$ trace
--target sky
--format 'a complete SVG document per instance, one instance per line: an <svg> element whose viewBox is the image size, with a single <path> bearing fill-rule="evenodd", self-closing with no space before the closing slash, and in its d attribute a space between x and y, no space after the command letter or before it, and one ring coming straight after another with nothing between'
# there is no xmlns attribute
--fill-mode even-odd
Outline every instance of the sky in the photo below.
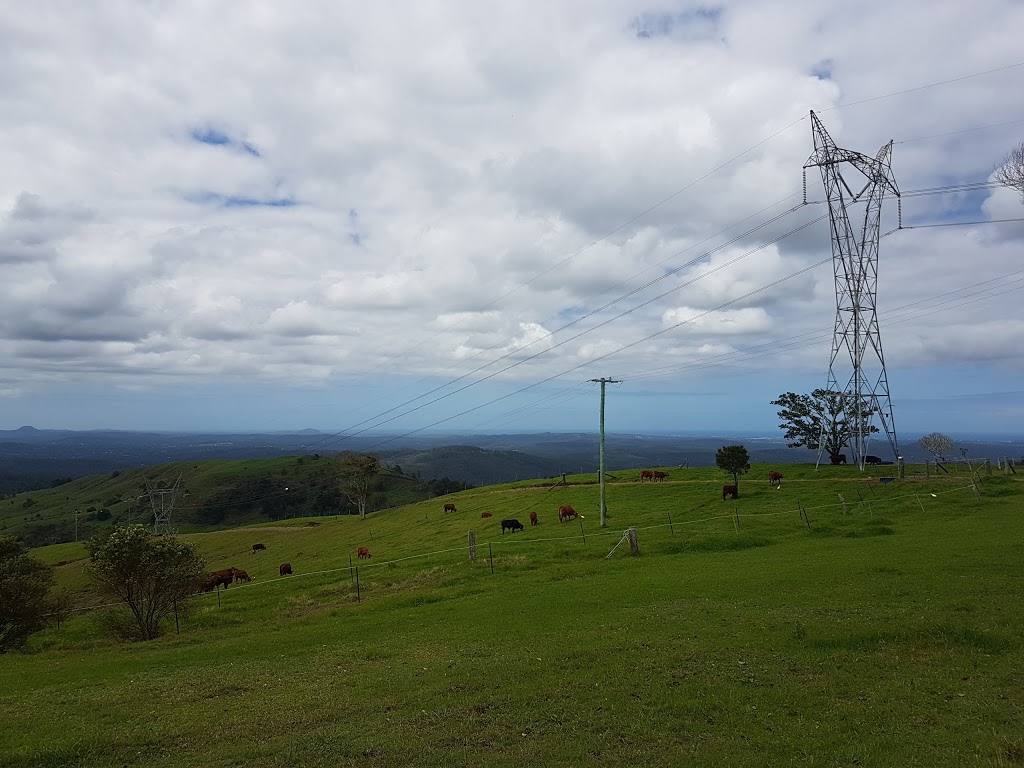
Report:
<svg viewBox="0 0 1024 768"><path fill-rule="evenodd" d="M0 427L209 431L492 432L597 430L600 378L607 378L607 428L619 432L773 431L778 422L771 399L826 386L836 313L831 243L820 169L803 167L813 151L811 109L837 145L872 157L892 139L891 170L902 197L902 230L893 194L883 204L878 258L877 315L896 430L911 433L1024 435L1024 221L1020 194L987 184L1003 157L1024 138L1024 53L1019 49L1024 7L1018 0L959 3L816 0L701 3L616 0L503 3L250 2L245 5L171 0L39 1L0 10Z"/></svg>

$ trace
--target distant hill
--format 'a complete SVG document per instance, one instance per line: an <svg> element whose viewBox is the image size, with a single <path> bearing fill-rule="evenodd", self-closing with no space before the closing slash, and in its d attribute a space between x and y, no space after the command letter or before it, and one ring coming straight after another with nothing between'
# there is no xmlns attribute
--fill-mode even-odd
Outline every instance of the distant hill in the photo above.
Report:
<svg viewBox="0 0 1024 768"><path fill-rule="evenodd" d="M485 435L442 435L420 434L401 437L399 443L393 436L367 434L349 438L308 428L294 433L258 434L228 434L152 433L106 430L91 431L45 430L24 426L14 430L0 430L0 496L45 488L80 477L174 462L193 462L211 459L265 459L304 455L331 455L340 450L373 451L384 441L395 446L379 452L382 457L426 481L446 478L480 485L598 470L598 435L594 433L548 433ZM816 452L789 448L779 436L701 435L648 435L612 433L606 436L607 464L610 470L628 470L656 466L713 466L716 450L725 444L744 443L754 462L783 464L815 461ZM971 458L1024 457L1024 440L988 441L957 441L953 457L959 457L962 446ZM929 458L912 439L904 438L902 450L907 461L919 462ZM872 451L889 459L884 443L876 440Z"/></svg>

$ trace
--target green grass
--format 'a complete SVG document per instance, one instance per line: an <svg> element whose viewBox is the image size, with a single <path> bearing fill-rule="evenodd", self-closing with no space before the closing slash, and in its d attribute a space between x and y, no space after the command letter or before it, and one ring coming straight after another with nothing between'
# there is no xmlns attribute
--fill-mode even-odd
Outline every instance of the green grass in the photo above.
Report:
<svg viewBox="0 0 1024 768"><path fill-rule="evenodd" d="M555 488L536 482L479 489L454 496L459 512L445 515L438 500L380 513L368 519L330 518L191 535L213 568L236 564L255 576L254 583L197 598L183 631L147 644L119 645L102 636L85 615L33 638L31 653L0 656L0 766L256 766L641 765L1024 766L1024 588L1024 485L1013 478L987 478L978 503L964 476L881 484L847 468L786 467L783 490L771 490L758 467L740 483L741 499L721 502L722 474L714 470L673 470L670 483L642 485L627 479L608 488L609 528L597 528L596 485ZM61 545L36 552L58 566L58 582L90 601L81 546ZM360 544L371 548L374 559L360 564L360 598L349 576L349 557ZM605 559L628 525L638 526L641 557L630 557L625 544ZM569 502L584 514L585 545L576 521L558 524L554 509ZM500 518L523 519L525 532L500 535ZM477 531L477 562L466 558L467 530ZM293 563L297 575L279 579L277 565ZM529 527L530 510L537 511L542 524ZM268 552L247 554L258 540Z"/></svg>

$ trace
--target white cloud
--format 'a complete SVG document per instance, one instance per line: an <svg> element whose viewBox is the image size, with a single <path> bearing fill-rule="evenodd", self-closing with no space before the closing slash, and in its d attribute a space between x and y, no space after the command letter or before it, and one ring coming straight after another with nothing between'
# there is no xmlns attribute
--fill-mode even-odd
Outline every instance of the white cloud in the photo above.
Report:
<svg viewBox="0 0 1024 768"><path fill-rule="evenodd" d="M0 10L0 364L0 389L31 399L42 379L146 387L146 380L323 383L386 371L389 376L459 376L506 354L513 363L552 350L500 377L535 380L622 349L600 363L630 372L727 352L743 371L764 371L777 363L742 351L764 340L832 330L835 298L829 265L760 289L832 255L824 223L750 252L826 211L811 205L747 235L742 233L801 202L801 167L812 150L806 111L817 108L838 144L869 154L894 137L893 171L903 191L984 179L1019 136L1019 124L922 140L924 136L1012 120L1024 67L837 109L832 107L1016 63L1024 8L1011 0L982 0L969 8L925 3L765 2L669 7L620 0L495 6L437 0L403 8L311 1L292 8L258 1L245 12L189 0L152 4L116 0L89 8L55 0ZM880 313L1016 270L1024 228L1009 224L908 230L883 239L878 293ZM1020 294L1007 293L882 328L890 366L978 363L1019 371L1023 357L1011 348L977 341L1014 313ZM917 225L1024 215L1014 192L906 197L903 221ZM823 370L827 361L800 347L786 363L800 370ZM723 310L643 343L636 342L694 313L726 304ZM809 199L822 199L818 171L809 169ZM950 328L947 344L933 341L934 324ZM884 228L895 227L893 206L886 206Z"/></svg>

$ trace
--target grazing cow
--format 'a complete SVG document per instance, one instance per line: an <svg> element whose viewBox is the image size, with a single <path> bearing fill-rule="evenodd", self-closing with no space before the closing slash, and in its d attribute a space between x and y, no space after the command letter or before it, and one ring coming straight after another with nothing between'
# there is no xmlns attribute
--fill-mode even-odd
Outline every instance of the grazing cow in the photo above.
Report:
<svg viewBox="0 0 1024 768"><path fill-rule="evenodd" d="M231 568L210 572L208 583L212 583L211 590L219 585L223 585L226 590L229 584L234 580L236 569L232 566Z"/></svg>
<svg viewBox="0 0 1024 768"><path fill-rule="evenodd" d="M454 503L445 503L443 509L444 513L451 512L455 512L457 511L456 507Z"/></svg>
<svg viewBox="0 0 1024 768"><path fill-rule="evenodd" d="M865 456L865 463L871 465L880 465L883 463L881 458L876 456L870 455Z"/></svg>
<svg viewBox="0 0 1024 768"><path fill-rule="evenodd" d="M279 568L279 576L289 575L293 575L293 571L292 567L290 563L282 563Z"/></svg>
<svg viewBox="0 0 1024 768"><path fill-rule="evenodd" d="M501 520L502 532L502 536L507 528L512 532L524 530L524 525L515 519Z"/></svg>
<svg viewBox="0 0 1024 768"><path fill-rule="evenodd" d="M266 550L266 546L262 543L252 544L252 549L251 554L255 554L256 552Z"/></svg>
<svg viewBox="0 0 1024 768"><path fill-rule="evenodd" d="M653 478L654 482L662 482L669 476L667 472L659 471L653 471Z"/></svg>
<svg viewBox="0 0 1024 768"><path fill-rule="evenodd" d="M357 551L358 559L367 559L372 558L372 555L366 547L360 546Z"/></svg>
<svg viewBox="0 0 1024 768"><path fill-rule="evenodd" d="M492 517L492 512L488 511L484 511L486 512L481 513L481 519L486 518Z"/></svg>
<svg viewBox="0 0 1024 768"><path fill-rule="evenodd" d="M776 486L781 490L781 481L784 477L782 473L774 470L770 470L769 473L769 478L770 486Z"/></svg>
<svg viewBox="0 0 1024 768"><path fill-rule="evenodd" d="M644 482L645 480L649 480L654 481L654 473L650 470L642 470L640 473L640 483Z"/></svg>
<svg viewBox="0 0 1024 768"><path fill-rule="evenodd" d="M723 501L726 500L727 496L731 495L734 500L738 498L738 485L723 485L722 497Z"/></svg>
<svg viewBox="0 0 1024 768"><path fill-rule="evenodd" d="M210 592L215 589L219 582L215 576L209 575L201 584L199 589L203 592Z"/></svg>
<svg viewBox="0 0 1024 768"><path fill-rule="evenodd" d="M567 519L579 516L578 512L575 511L571 505L563 505L558 508L558 513L559 521L562 522Z"/></svg>
<svg viewBox="0 0 1024 768"><path fill-rule="evenodd" d="M830 454L830 461L832 465L847 465L847 459L845 454Z"/></svg>
<svg viewBox="0 0 1024 768"><path fill-rule="evenodd" d="M534 526L538 524L538 521L537 514L534 510L530 512L530 517L531 525Z"/></svg>
<svg viewBox="0 0 1024 768"><path fill-rule="evenodd" d="M237 582L251 582L251 578L246 571L239 569L235 569L234 573L234 577Z"/></svg>

